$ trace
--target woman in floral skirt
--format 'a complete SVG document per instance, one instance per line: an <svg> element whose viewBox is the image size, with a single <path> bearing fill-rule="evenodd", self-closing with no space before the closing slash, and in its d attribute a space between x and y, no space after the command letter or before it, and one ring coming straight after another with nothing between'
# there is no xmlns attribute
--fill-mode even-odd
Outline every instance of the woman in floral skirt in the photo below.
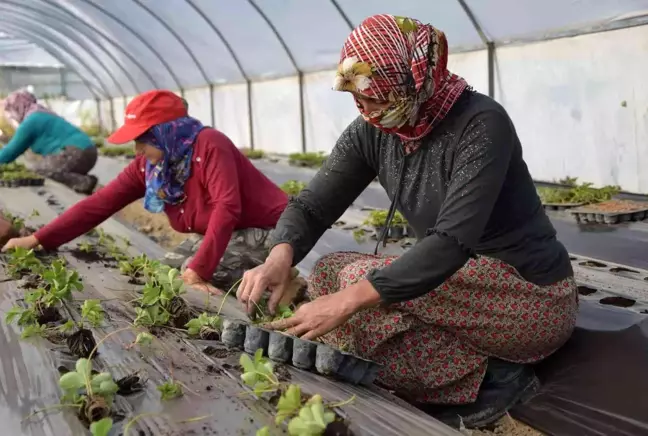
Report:
<svg viewBox="0 0 648 436"><path fill-rule="evenodd" d="M349 345L351 352L383 364L378 382L449 423L477 427L489 424L536 390L538 382L530 366L556 351L565 343L574 328L578 305L577 292L569 257L544 211L522 155L522 148L510 118L497 102L472 90L464 79L447 71L447 43L444 33L414 19L378 14L365 20L347 39L342 50L334 89L351 93L361 114L342 134L323 168L284 212L273 235L273 249L264 264L246 273L237 296L251 311L266 290L271 290L269 307L271 312L283 294L291 267L301 261L325 232L377 175L392 202L388 222L398 209L417 233L417 244L400 257L344 252L328 254L318 261L309 280L311 301L301 306L292 317L269 326L308 339L319 338L334 345L341 341Z"/></svg>

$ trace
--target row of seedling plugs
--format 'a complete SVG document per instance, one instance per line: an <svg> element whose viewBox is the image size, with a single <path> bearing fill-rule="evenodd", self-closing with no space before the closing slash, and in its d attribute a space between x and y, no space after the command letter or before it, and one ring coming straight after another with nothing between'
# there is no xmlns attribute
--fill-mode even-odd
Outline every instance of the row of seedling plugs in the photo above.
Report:
<svg viewBox="0 0 648 436"><path fill-rule="evenodd" d="M283 363L291 363L299 368L309 370L316 368L322 374L337 375L353 383L372 383L379 368L377 364L334 349L320 343L298 339L279 332L269 331L258 326L220 316L220 312L214 316L204 313L190 319L183 325L186 315L178 317L178 313L174 306L188 307L185 302L181 304L182 281L177 270L163 265L143 255L120 263L120 272L132 279L147 278L142 294L137 300L135 325L151 328L170 326L177 328L187 328L188 335L208 340L221 340L227 347L242 348L254 356L253 360L246 354L241 355L240 361L243 369L242 380L258 396L281 393L277 406L275 426L289 419L288 426L289 434L297 436L317 436L322 434L329 424L343 425L331 408L347 403L325 405L319 395L306 399L302 398L301 389L298 385L283 386L272 371L273 365L264 355L268 355L272 360ZM280 306L276 317L263 316L263 307L258 308L257 318L260 323L292 316L292 310L286 306ZM269 435L274 427L268 426L259 430L257 435ZM143 342L144 334L139 334L136 343Z"/></svg>
<svg viewBox="0 0 648 436"><path fill-rule="evenodd" d="M72 302L72 291L83 291L83 285L77 272L67 268L64 259L60 258L46 265L36 255L35 251L17 247L10 253L5 266L6 274L15 280L25 277L25 284L30 288L37 288L25 295L24 306L13 306L6 315L6 323L16 323L23 328L21 338L40 336L45 337L56 343L63 335L71 353L80 358L77 362L75 371L61 370L62 374L59 383L63 392L61 407L77 408L79 419L88 426L93 436L106 436L113 425L113 399L116 394L127 395L143 389L143 383L137 375L129 375L115 382L109 373L92 371L92 360L97 354L98 345L116 331L108 335L98 344L88 326L99 327L104 319L104 312L98 300L85 300L81 306L81 321L75 322L65 303ZM173 379L157 386L163 400L171 399L182 395L182 386ZM113 243L114 238L99 232L100 241L96 248L108 247L113 255L119 254ZM172 281L178 274L177 270L168 269L158 273L149 283L150 287L159 286L160 275L166 275ZM141 332L132 344L149 345L153 338L149 332ZM64 322L60 308L68 311L70 319ZM136 320L136 324L145 325L149 323ZM135 421L131 420L125 428L129 428ZM149 270L150 276L155 275Z"/></svg>
<svg viewBox="0 0 648 436"><path fill-rule="evenodd" d="M9 187L28 186L42 186L44 183L44 178L29 170L22 164L16 163L12 163L8 164L0 164L0 187L5 186Z"/></svg>

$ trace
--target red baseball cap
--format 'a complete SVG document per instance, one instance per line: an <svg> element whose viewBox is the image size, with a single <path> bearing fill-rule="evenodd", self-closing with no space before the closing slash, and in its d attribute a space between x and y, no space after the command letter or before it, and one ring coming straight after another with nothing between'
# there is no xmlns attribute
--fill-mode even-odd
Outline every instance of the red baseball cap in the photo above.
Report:
<svg viewBox="0 0 648 436"><path fill-rule="evenodd" d="M181 97L168 90L152 90L143 93L134 98L127 106L125 110L125 114L124 125L116 130L113 134L108 137L107 142L115 144L122 144L134 140L155 125L171 121L189 115Z"/></svg>

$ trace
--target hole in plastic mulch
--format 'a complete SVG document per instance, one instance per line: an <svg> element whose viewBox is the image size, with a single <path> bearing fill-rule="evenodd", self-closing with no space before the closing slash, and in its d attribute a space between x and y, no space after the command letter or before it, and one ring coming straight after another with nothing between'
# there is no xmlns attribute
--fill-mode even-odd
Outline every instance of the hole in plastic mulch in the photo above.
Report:
<svg viewBox="0 0 648 436"><path fill-rule="evenodd" d="M614 306L627 308L633 306L636 302L636 300L623 297L616 296L614 297L606 297L600 300L599 302L604 305L610 305Z"/></svg>
<svg viewBox="0 0 648 436"><path fill-rule="evenodd" d="M597 292L597 289L586 286L579 286L577 287L579 295L583 295L585 296L593 294Z"/></svg>

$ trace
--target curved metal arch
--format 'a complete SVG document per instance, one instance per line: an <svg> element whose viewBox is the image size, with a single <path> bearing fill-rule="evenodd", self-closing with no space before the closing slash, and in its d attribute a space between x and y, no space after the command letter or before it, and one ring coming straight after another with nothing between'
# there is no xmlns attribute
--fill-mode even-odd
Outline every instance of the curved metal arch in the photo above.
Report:
<svg viewBox="0 0 648 436"><path fill-rule="evenodd" d="M150 81L154 88L160 88L158 83L138 59L127 50L126 50L115 40L112 37L101 30L88 24L82 17L78 16L75 12L68 9L63 5L56 4L46 0L37 0L44 4L53 7L58 11L67 15L73 20L81 24L90 30L100 36L107 42L120 52L136 65L145 77Z"/></svg>
<svg viewBox="0 0 648 436"><path fill-rule="evenodd" d="M351 31L355 30L354 29L354 26L348 16L340 5L337 0L331 0L331 2L342 18L346 23Z"/></svg>
<svg viewBox="0 0 648 436"><path fill-rule="evenodd" d="M89 0L81 0L86 4L91 6L98 10L101 13L109 17L132 34L154 54L162 64L172 78L179 90L182 92L183 88L177 76L166 61L154 47L140 34L118 17L101 6L96 4ZM59 5L58 5L60 7L64 7Z"/></svg>
<svg viewBox="0 0 648 436"><path fill-rule="evenodd" d="M46 28L49 28L61 34L64 38L68 38L78 44L84 49L91 53L92 51L90 46L85 43L85 41L79 41L70 35L68 29L55 28L52 23L49 23L28 13L12 10L5 10L5 14L13 15L22 19L31 24L37 25L41 25ZM120 83L110 71L110 69L102 60L95 56L95 61L105 70L105 74L110 78L119 92L126 94ZM5 3L0 3L1 8Z"/></svg>
<svg viewBox="0 0 648 436"><path fill-rule="evenodd" d="M10 33L14 33L24 39L35 42L38 46L72 70L81 80L95 98L101 98L110 99L110 97L103 93L97 93L102 90L97 89L96 85L87 81L84 74L82 74L76 66L72 65L69 61L65 61L63 56L60 55L60 47L54 49L50 46L51 42L41 38L40 36L35 36L32 34L19 27L14 27L13 23L9 22L2 25L8 29Z"/></svg>
<svg viewBox="0 0 648 436"><path fill-rule="evenodd" d="M304 84L304 75L297 63L292 52L283 38L279 33L277 29L269 18L253 0L248 0L248 2L257 12L266 23L274 34L280 44L281 44L298 75L299 99L301 137L302 151L306 153L306 137L305 114L305 109L303 88Z"/></svg>
<svg viewBox="0 0 648 436"><path fill-rule="evenodd" d="M8 0L4 0L1 4L11 5L34 12L52 21L62 21L65 25L72 26L84 37L90 40L104 52L122 70L137 93L141 91L136 81L125 64L102 45L99 39L95 38L95 33L100 34L98 29L94 28L78 18L65 9L54 6L42 0L43 4L55 8L55 11L45 9L21 3ZM127 52L117 45L114 44L118 51L130 58L137 67L139 67L148 79L151 80L150 74L133 58ZM78 24L84 25L84 29L79 28Z"/></svg>
<svg viewBox="0 0 648 436"><path fill-rule="evenodd" d="M131 0L147 12L156 20L180 43L187 53L191 58L195 64L199 71L205 81L205 83L209 85L211 81L205 70L193 51L180 35L165 21L151 9L147 6L143 4L140 0Z"/></svg>
<svg viewBox="0 0 648 436"><path fill-rule="evenodd" d="M251 80L242 65L242 63L231 45L227 39L217 26L213 23L200 7L195 4L193 0L185 0L203 19L211 28L221 41L229 53L247 84L247 99L248 121L250 148L254 150L254 132L253 121L252 98L252 91ZM213 106L213 89L209 89L212 94L210 97L212 117L212 121L215 125L215 110Z"/></svg>
<svg viewBox="0 0 648 436"><path fill-rule="evenodd" d="M494 81L495 47L495 43L488 38L485 32L476 18L476 17L468 5L465 0L457 0L459 4L470 21L481 40L483 44L485 44L487 51L488 93L489 97L494 98L494 90L495 86Z"/></svg>
<svg viewBox="0 0 648 436"><path fill-rule="evenodd" d="M41 40L49 42L59 48L60 52L64 53L73 58L82 66L86 69L90 76L96 81L96 86L100 87L103 94L106 98L112 98L112 96L103 80L98 76L96 74L93 69L89 67L85 61L79 57L72 51L66 50L65 45L60 39L51 33L48 35L34 29L25 29L23 21L23 25L17 24L19 29L35 34L40 36ZM13 24L13 21L3 21L3 17L0 16L0 22L4 22L6 24ZM19 17L13 17L14 20Z"/></svg>
<svg viewBox="0 0 648 436"><path fill-rule="evenodd" d="M54 35L49 34L44 34L34 29L26 29L19 24L17 24L13 21L3 21L4 17L0 17L0 22L4 22L4 25L11 24L15 24L19 30L27 32L27 35L32 34L37 35L43 41L58 48L59 53L63 53L77 61L79 65L85 68L88 73L95 81L94 86L98 89L100 89L104 97L110 99L112 97L104 81L99 77L96 74L87 64L87 63L80 58L74 53L66 50L65 45L58 38L54 38Z"/></svg>

